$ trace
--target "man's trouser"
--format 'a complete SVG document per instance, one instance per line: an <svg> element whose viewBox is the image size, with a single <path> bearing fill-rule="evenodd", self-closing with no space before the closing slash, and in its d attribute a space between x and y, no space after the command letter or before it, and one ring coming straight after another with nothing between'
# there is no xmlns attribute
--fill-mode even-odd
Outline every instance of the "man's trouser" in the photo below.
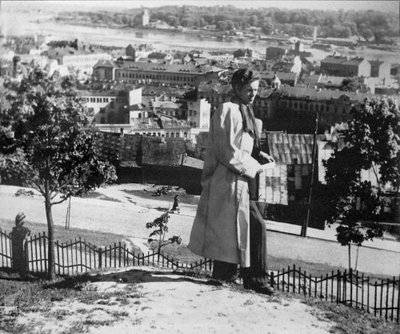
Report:
<svg viewBox="0 0 400 334"><path fill-rule="evenodd" d="M252 201L251 199L250 204L250 268L241 268L241 272L242 276L261 277L265 277L267 270L267 255L266 232L266 227L261 213L259 209L259 205L257 201ZM237 264L230 263L214 260L213 277L217 279L228 280L226 281L234 280L237 275Z"/></svg>

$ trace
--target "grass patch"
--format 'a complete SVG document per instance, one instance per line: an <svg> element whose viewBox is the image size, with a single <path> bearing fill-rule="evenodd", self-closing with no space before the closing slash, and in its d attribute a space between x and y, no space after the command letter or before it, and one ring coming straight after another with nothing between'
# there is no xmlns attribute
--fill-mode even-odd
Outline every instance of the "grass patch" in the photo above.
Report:
<svg viewBox="0 0 400 334"><path fill-rule="evenodd" d="M316 308L322 311L323 318L328 319L336 323L330 331L336 334L400 334L400 324L393 323L385 320L382 318L376 317L361 310L349 307L342 304L338 304L312 299L304 299L304 302L308 305ZM317 313L316 317L320 317Z"/></svg>
<svg viewBox="0 0 400 334"><path fill-rule="evenodd" d="M60 226L56 225L54 227L54 239L63 242L67 242L76 239L80 237L87 242L97 246L108 246L123 240L126 236L118 234L100 232L84 229L74 228L66 229ZM47 225L44 224L34 223L27 221L24 226L25 226L31 230L31 235L37 235L40 233L47 232ZM11 232L15 225L14 221L0 218L0 229L7 232Z"/></svg>
<svg viewBox="0 0 400 334"><path fill-rule="evenodd" d="M115 305L119 307L123 307L128 304L126 294L137 290L137 286L128 285L126 291L104 292L84 288L87 283L98 280L98 276L93 276L85 275L73 277L59 278L54 282L50 282L43 280L39 277L33 277L29 280L10 279L6 272L0 271L0 306L9 306L8 310L3 312L2 317L0 317L0 332L5 333L26 334L37 333L38 328L32 327L32 324L26 325L22 325L18 323L18 318L22 317L26 314L36 313L40 316L54 322L67 321L72 319L76 319L78 315L88 314L87 318L74 322L73 331L68 331L65 333L82 333L88 331L88 326L109 325L121 319L130 316L127 311L107 310L110 305ZM58 303L69 305L71 301L75 301L85 305L100 305L92 309L83 307L74 310L72 309L57 309ZM107 319L91 318L91 314L95 311L105 312ZM107 301L104 306L98 301ZM39 326L39 322L35 325Z"/></svg>

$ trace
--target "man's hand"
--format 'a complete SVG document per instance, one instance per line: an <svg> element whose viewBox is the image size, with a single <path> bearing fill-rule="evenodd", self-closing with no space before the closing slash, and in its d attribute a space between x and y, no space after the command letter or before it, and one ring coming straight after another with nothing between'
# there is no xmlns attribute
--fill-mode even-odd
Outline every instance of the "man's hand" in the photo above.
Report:
<svg viewBox="0 0 400 334"><path fill-rule="evenodd" d="M275 163L275 162L274 158L270 155L264 152L260 151L259 156L259 160L258 158L259 163L263 165L266 164L271 163Z"/></svg>
<svg viewBox="0 0 400 334"><path fill-rule="evenodd" d="M258 160L261 165L261 170L258 172L261 172L265 170L266 169L270 169L275 167L275 161L273 157L268 154L264 152L260 151L259 158Z"/></svg>

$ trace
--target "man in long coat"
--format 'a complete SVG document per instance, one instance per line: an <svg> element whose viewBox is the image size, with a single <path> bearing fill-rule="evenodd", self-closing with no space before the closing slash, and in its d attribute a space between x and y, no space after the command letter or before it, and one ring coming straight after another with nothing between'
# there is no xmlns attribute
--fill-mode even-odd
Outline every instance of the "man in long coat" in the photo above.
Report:
<svg viewBox="0 0 400 334"><path fill-rule="evenodd" d="M234 97L230 102L223 103L212 117L208 140L208 146L202 176L202 192L190 237L189 248L195 253L201 256L214 259L216 263L233 264L232 269L239 264L241 268L250 268L250 211L249 180L256 177L263 167L252 154L255 144L254 127L253 132L245 130L246 124L253 123L253 127L257 126L252 111L245 106L253 102L258 89L259 79L254 76L247 80L248 73L238 73L246 79L235 86L233 77L232 82ZM224 278L223 275L215 278Z"/></svg>

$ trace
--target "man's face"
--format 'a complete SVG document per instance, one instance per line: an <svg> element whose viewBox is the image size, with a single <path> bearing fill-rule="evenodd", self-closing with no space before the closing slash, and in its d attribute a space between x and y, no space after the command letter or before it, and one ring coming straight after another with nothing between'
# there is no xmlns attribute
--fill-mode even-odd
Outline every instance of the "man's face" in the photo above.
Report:
<svg viewBox="0 0 400 334"><path fill-rule="evenodd" d="M257 80L245 85L242 87L233 87L233 90L236 96L240 101L241 103L245 104L249 104L253 103L254 100L259 88L259 80Z"/></svg>

